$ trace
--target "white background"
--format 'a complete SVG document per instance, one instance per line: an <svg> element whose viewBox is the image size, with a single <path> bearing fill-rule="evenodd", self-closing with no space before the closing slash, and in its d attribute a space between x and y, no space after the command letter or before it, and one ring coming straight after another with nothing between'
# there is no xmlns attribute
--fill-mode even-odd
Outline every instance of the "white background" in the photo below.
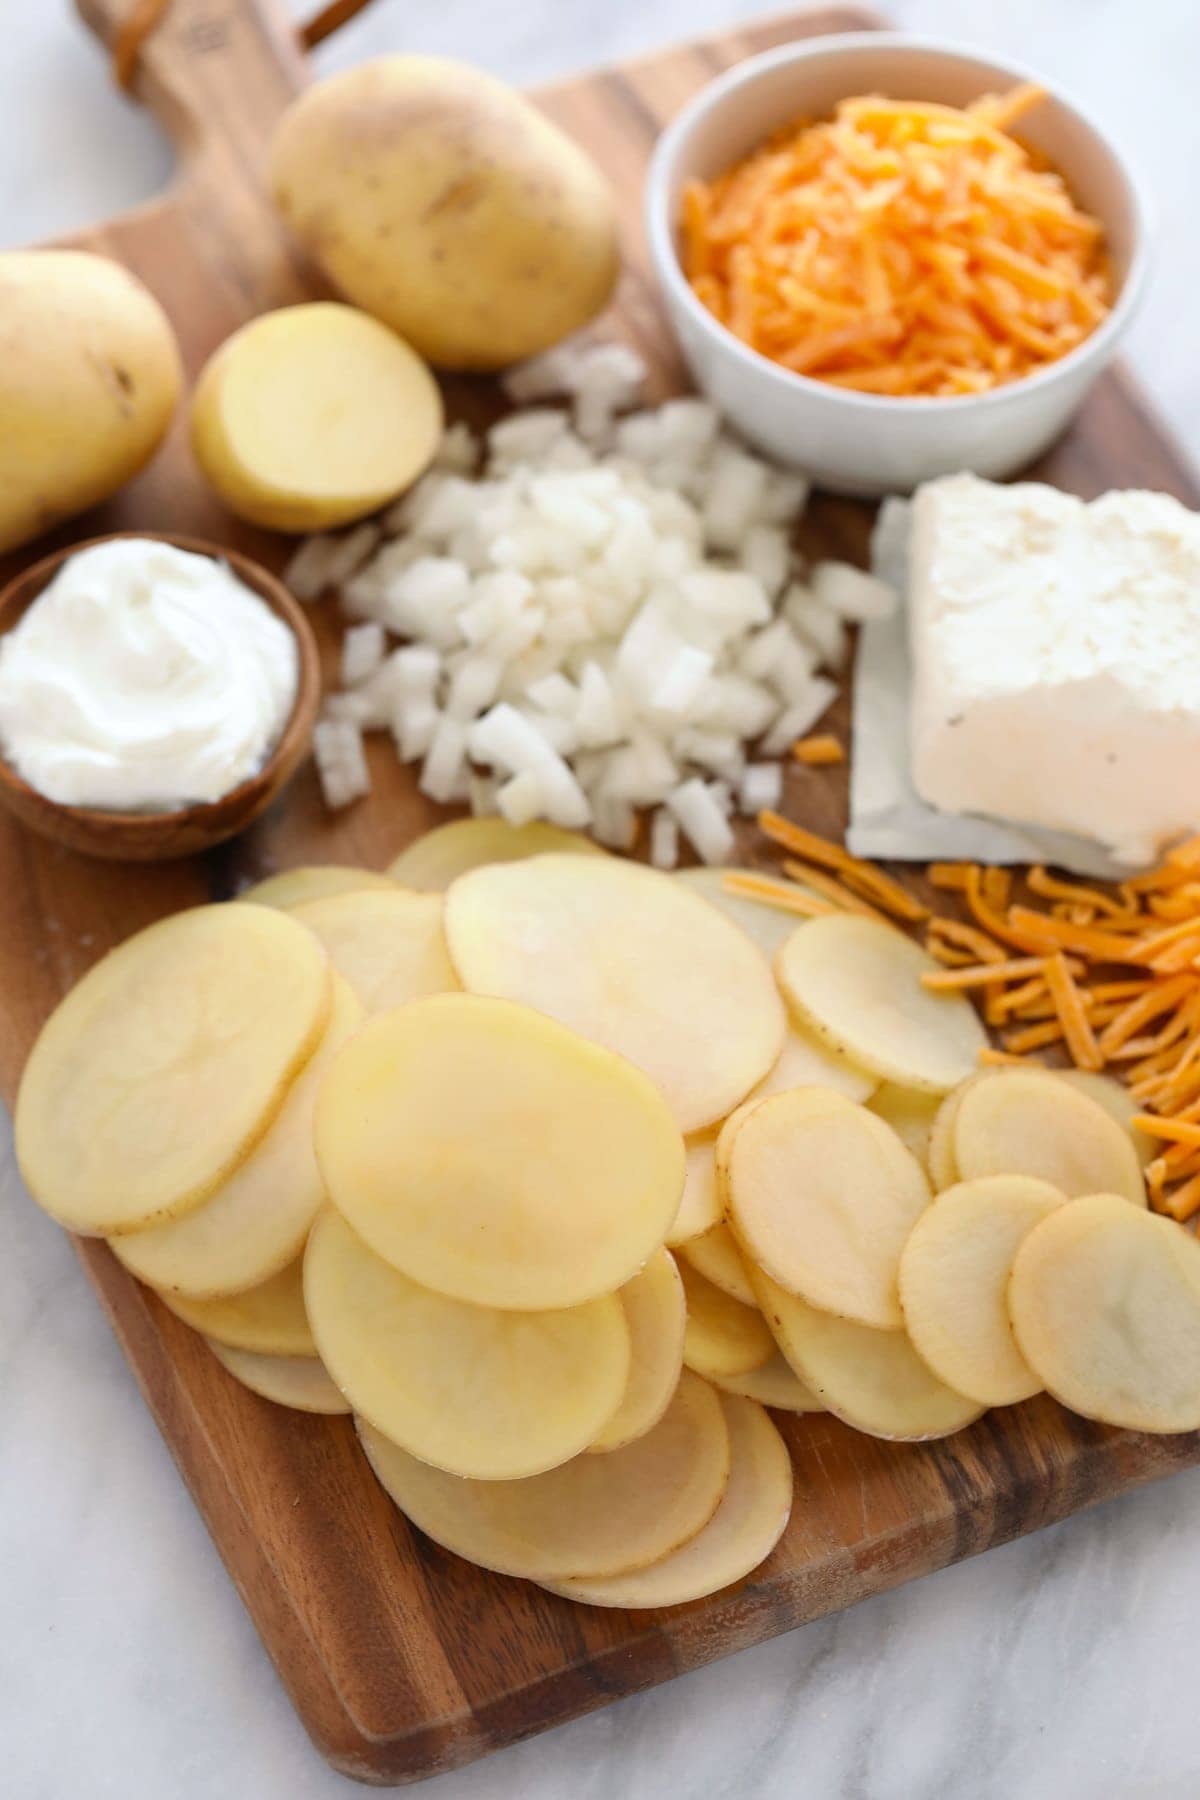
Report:
<svg viewBox="0 0 1200 1800"><path fill-rule="evenodd" d="M428 1786L429 1800L719 1800L1193 1800L1200 1790L1196 1697L1200 1683L1200 1472L1183 1476L722 1663ZM0 1794L26 1800L333 1800L354 1790L323 1767L296 1721L64 1240L23 1196L0 1131ZM1141 170L1156 207L1159 249L1152 291L1131 343L1137 369L1194 457L1200 450L1200 348L1197 344L1200 7L1194 0L893 0L896 23L1023 57L1071 90L1106 122ZM152 195L169 178L170 158L151 122L111 91L101 59L65 0L0 0L0 241L9 245L65 231ZM323 69L399 47L469 56L515 82L535 82L755 16L762 0L524 0L519 7L464 0L379 0L317 59Z"/></svg>

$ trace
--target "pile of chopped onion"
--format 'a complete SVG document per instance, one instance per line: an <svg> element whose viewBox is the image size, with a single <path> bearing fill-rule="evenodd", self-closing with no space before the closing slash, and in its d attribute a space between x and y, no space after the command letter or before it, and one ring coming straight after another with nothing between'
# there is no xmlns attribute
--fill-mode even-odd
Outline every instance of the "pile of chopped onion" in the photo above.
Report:
<svg viewBox="0 0 1200 1800"><path fill-rule="evenodd" d="M704 862L724 862L732 851L732 811L752 814L779 801L782 774L775 758L811 729L834 699L848 621L878 614L896 604L890 588L846 565L821 564L804 583L789 537L807 495L804 478L772 468L724 433L714 407L693 397L617 416L635 398L644 371L628 350L608 345L552 355L515 373L510 388L521 400L566 393L572 410L537 406L507 416L478 444L464 425L450 427L434 468L381 521L302 545L286 577L302 600L338 586L349 625L342 646L342 691L330 697L314 745L328 804L347 805L370 785L360 734L388 729L403 762L421 761L420 789L438 802L467 802L475 813L586 829L614 849L632 846L640 809L655 808L650 839L654 861L673 867L681 831Z"/></svg>

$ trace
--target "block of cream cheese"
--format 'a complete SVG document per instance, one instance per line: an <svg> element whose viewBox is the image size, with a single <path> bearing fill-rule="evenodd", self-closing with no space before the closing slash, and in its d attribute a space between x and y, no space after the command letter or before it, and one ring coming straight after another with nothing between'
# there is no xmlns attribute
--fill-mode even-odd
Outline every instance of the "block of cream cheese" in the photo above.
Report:
<svg viewBox="0 0 1200 1800"><path fill-rule="evenodd" d="M1073 833L1102 842L1121 863L1141 864L1200 822L1200 518L1165 493L1111 492L1089 504L1046 485L995 485L964 473L929 483L914 498L909 555L909 619L913 672L911 751L913 779L921 799L950 814L979 814Z"/></svg>

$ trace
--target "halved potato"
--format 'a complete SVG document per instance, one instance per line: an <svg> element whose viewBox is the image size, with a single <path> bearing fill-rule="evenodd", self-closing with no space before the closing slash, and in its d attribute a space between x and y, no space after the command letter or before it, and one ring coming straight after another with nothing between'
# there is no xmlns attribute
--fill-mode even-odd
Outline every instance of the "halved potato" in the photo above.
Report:
<svg viewBox="0 0 1200 1800"><path fill-rule="evenodd" d="M729 867L700 866L674 871L672 878L692 888L725 914L757 944L769 961L797 927L797 915L729 891L725 884L727 875L760 875L761 871Z"/></svg>
<svg viewBox="0 0 1200 1800"><path fill-rule="evenodd" d="M665 1103L648 1079L628 1063L534 1011L505 1001L460 994L429 997L368 1021L336 1059L319 1092L315 1124L316 1155L331 1201L377 1254L424 1286L475 1304L520 1310L571 1306L621 1287L662 1243L678 1207L684 1174L684 1144Z"/></svg>
<svg viewBox="0 0 1200 1800"><path fill-rule="evenodd" d="M685 1138L686 1163L684 1187L676 1215L667 1234L666 1243L673 1248L679 1247L717 1225L722 1217L722 1205L718 1190L715 1159L717 1134L712 1131Z"/></svg>
<svg viewBox="0 0 1200 1800"><path fill-rule="evenodd" d="M1141 1108L1130 1089L1114 1078L1099 1072L1075 1069L1054 1070L1057 1077L1076 1087L1099 1105L1129 1134L1143 1169L1159 1152L1159 1146L1153 1138L1133 1125L1132 1121Z"/></svg>
<svg viewBox="0 0 1200 1800"><path fill-rule="evenodd" d="M920 1357L903 1330L877 1330L821 1311L781 1288L757 1269L752 1275L763 1311L784 1355L799 1377L831 1413L866 1434L894 1440L917 1441L949 1435L977 1420L984 1408L942 1384Z"/></svg>
<svg viewBox="0 0 1200 1800"><path fill-rule="evenodd" d="M273 1356L233 1348L208 1338L208 1345L216 1358L234 1378L261 1397L294 1410L323 1415L345 1415L352 1410L317 1357Z"/></svg>
<svg viewBox="0 0 1200 1800"><path fill-rule="evenodd" d="M175 914L138 933L102 959L68 993L45 1024L25 1066L14 1111L17 1160L33 1196L59 1223L84 1234L113 1235L142 1228L194 1208L230 1176L272 1124L290 1084L322 1035L332 998L329 962L317 942L287 915L255 907L211 905Z"/></svg>
<svg viewBox="0 0 1200 1800"><path fill-rule="evenodd" d="M676 1388L682 1367L686 1309L685 1292L675 1261L667 1250L661 1248L650 1257L642 1270L618 1291L630 1337L630 1367L625 1390L617 1409L588 1447L592 1452L609 1452L635 1440L653 1427L665 1411Z"/></svg>
<svg viewBox="0 0 1200 1800"><path fill-rule="evenodd" d="M706 1376L743 1374L764 1365L772 1355L775 1343L756 1305L746 1306L726 1295L686 1263L679 1266L687 1301L687 1316L683 1352L684 1363L696 1373Z"/></svg>
<svg viewBox="0 0 1200 1800"><path fill-rule="evenodd" d="M799 1413L818 1413L826 1410L823 1404L795 1373L777 1349L768 1362L757 1369L737 1375L714 1375L711 1379L714 1386L725 1392L745 1397L777 1410Z"/></svg>
<svg viewBox="0 0 1200 1800"><path fill-rule="evenodd" d="M1077 1412L1114 1426L1158 1434L1200 1429L1200 1244L1174 1221L1129 1206L1125 1195L1098 1194L1079 1198L1053 1212L1027 1235L1016 1255L1007 1299L1019 1350L1053 1396Z"/></svg>
<svg viewBox="0 0 1200 1800"><path fill-rule="evenodd" d="M1048 1181L1070 1198L1098 1192L1119 1193L1139 1208L1148 1204L1140 1163L1129 1134L1095 1101L1048 1070L1004 1070L970 1087L961 1097L953 1122L954 1162L963 1181L988 1175L1020 1173Z"/></svg>
<svg viewBox="0 0 1200 1800"><path fill-rule="evenodd" d="M443 892L461 875L480 866L514 861L551 852L608 855L601 845L581 834L538 821L515 827L499 818L471 818L451 821L421 835L395 858L386 871L391 880L415 891Z"/></svg>
<svg viewBox="0 0 1200 1800"><path fill-rule="evenodd" d="M727 1188L730 1222L744 1252L790 1292L803 1295L812 1305L877 1329L896 1329L902 1324L897 1282L899 1253L931 1194L923 1171L890 1128L868 1111L818 1089L799 1089L764 1100L746 1117L734 1137L729 1159Z"/></svg>
<svg viewBox="0 0 1200 1800"><path fill-rule="evenodd" d="M325 1195L313 1148L313 1121L317 1090L335 1056L365 1018L364 1008L343 980L335 975L333 1004L328 1025L317 1050L291 1085L281 1109L263 1138L216 1193L182 1217L110 1240L114 1253L135 1276L155 1287L203 1299L256 1287L299 1257Z"/></svg>
<svg viewBox="0 0 1200 1800"><path fill-rule="evenodd" d="M451 1474L491 1481L520 1479L559 1465L585 1450L616 1411L626 1387L630 1368L630 1334L620 1300L610 1293L577 1306L539 1312L516 1312L471 1305L420 1286L379 1258L331 1208L315 1224L304 1259L304 1298L319 1356L356 1411L407 1452Z"/></svg>
<svg viewBox="0 0 1200 1800"><path fill-rule="evenodd" d="M930 1144L935 1118L945 1102L937 1095L885 1082L865 1103L871 1112L888 1124L927 1173L930 1165Z"/></svg>
<svg viewBox="0 0 1200 1800"><path fill-rule="evenodd" d="M682 1604L716 1592L749 1574L771 1553L786 1528L793 1498L793 1472L786 1445L762 1408L748 1399L726 1396L721 1398L732 1450L730 1477L722 1499L711 1521L694 1537L660 1561L625 1575L543 1584L566 1597L591 1605L637 1609Z"/></svg>
<svg viewBox="0 0 1200 1800"><path fill-rule="evenodd" d="M747 1306L756 1307L757 1303L735 1239L727 1226L722 1222L682 1246L680 1254L687 1263L713 1285L734 1299Z"/></svg>
<svg viewBox="0 0 1200 1800"><path fill-rule="evenodd" d="M390 884L388 890L366 889L335 894L293 906L289 915L307 927L324 947L335 970L345 979L369 1012L385 1011L425 995L457 990L459 984L446 947L440 897L406 891Z"/></svg>
<svg viewBox="0 0 1200 1800"><path fill-rule="evenodd" d="M731 1464L729 1433L718 1397L702 1380L684 1370L669 1407L656 1426L630 1444L605 1455L585 1455L546 1473L519 1481L464 1481L418 1461L360 1419L357 1428L367 1456L383 1487L412 1523L444 1548L494 1571L541 1581L613 1575L657 1561L698 1534L715 1513L727 1485Z"/></svg>
<svg viewBox="0 0 1200 1800"><path fill-rule="evenodd" d="M922 986L921 974L941 967L898 929L858 915L838 914L814 919L794 931L775 957L775 972L790 1006L821 1038L882 1079L936 1093L947 1091L976 1069L978 1052L986 1043L986 1034L971 1003L961 994L939 994Z"/></svg>
<svg viewBox="0 0 1200 1800"><path fill-rule="evenodd" d="M1030 1176L992 1176L950 1187L918 1220L900 1258L900 1294L905 1327L917 1351L934 1372L957 1391L987 1406L1013 1405L1041 1391L1042 1384L1019 1351L1010 1324L1006 1297L1009 1278L1018 1247L1031 1229L1067 1200L1059 1190Z"/></svg>
<svg viewBox="0 0 1200 1800"><path fill-rule="evenodd" d="M237 894L236 900L286 911L311 901L342 893L372 889L394 890L396 884L387 876L367 869L332 864L295 867L266 878Z"/></svg>
<svg viewBox="0 0 1200 1800"><path fill-rule="evenodd" d="M302 1262L298 1259L258 1287L237 1294L200 1300L167 1291L159 1293L159 1298L177 1316L207 1338L236 1349L272 1356L313 1358L318 1353L305 1311L302 1284Z"/></svg>
<svg viewBox="0 0 1200 1800"><path fill-rule="evenodd" d="M767 964L752 941L709 903L664 874L615 857L584 857L555 854L476 869L455 881L446 897L446 933L452 959L465 988L535 1007L629 1060L648 1074L668 1099L681 1130L694 1134L722 1119L767 1074L782 1048L786 1019Z"/></svg>

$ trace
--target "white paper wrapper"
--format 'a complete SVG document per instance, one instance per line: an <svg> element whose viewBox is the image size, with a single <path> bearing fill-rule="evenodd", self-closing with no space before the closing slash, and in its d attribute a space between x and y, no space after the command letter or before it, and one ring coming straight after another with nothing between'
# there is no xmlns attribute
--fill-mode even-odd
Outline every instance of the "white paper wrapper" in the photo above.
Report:
<svg viewBox="0 0 1200 1800"><path fill-rule="evenodd" d="M943 813L919 799L912 782L909 752L910 673L907 622L903 606L892 618L867 624L860 631L853 694L853 742L848 849L862 857L911 861L949 860L995 863L1047 863L1089 878L1119 879L1132 873L1128 865L1118 863L1102 845L1068 834ZM881 509L872 545L872 568L903 596L907 591L908 502L888 499Z"/></svg>

